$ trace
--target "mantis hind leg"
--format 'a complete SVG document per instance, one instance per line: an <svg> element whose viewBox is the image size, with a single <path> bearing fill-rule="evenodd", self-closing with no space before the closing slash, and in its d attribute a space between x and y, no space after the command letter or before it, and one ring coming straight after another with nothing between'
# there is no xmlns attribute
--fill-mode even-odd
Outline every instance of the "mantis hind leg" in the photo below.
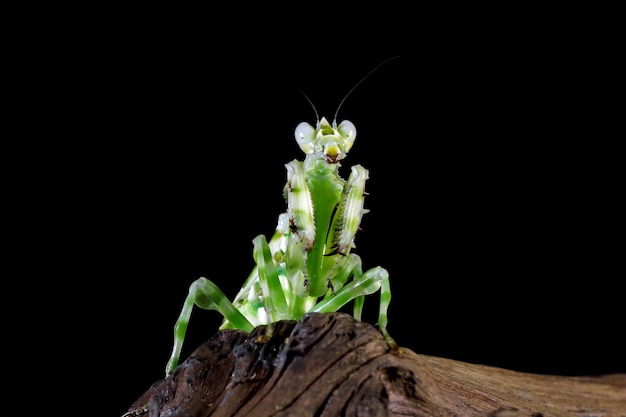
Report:
<svg viewBox="0 0 626 417"><path fill-rule="evenodd" d="M326 297L314 306L311 311L323 313L336 311L349 302L354 300L354 318L360 321L364 302L364 297L380 290L380 298L378 320L378 326L380 331L390 347L394 350L398 350L398 345L390 335L387 330L388 319L387 314L388 309L391 299L391 295L388 270L380 267L375 267L362 274L360 259L355 255L351 255L358 261L352 265L351 271L341 271L345 274L353 274L353 279L334 293Z"/></svg>
<svg viewBox="0 0 626 417"><path fill-rule="evenodd" d="M194 305L207 310L216 310L222 314L225 318L237 328L250 332L254 327L242 313L234 307L221 290L212 281L202 277L192 283L182 309L179 317L174 326L174 343L171 355L166 367L166 377L177 367L188 325Z"/></svg>

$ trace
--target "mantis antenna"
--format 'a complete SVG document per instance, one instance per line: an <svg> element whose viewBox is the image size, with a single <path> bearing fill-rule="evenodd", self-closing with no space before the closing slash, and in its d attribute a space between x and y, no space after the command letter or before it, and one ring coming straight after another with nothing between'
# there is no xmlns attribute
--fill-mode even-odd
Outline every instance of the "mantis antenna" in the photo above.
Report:
<svg viewBox="0 0 626 417"><path fill-rule="evenodd" d="M392 59L399 58L399 56L393 56L388 58L380 63L372 69L364 76L348 91L340 102L337 108L333 118L333 124L336 125L337 116L340 108L351 93L361 84L373 73L377 70L382 66L392 60ZM319 121L319 115L315 106L311 99L301 90L297 90L302 94L314 110L316 118L316 123L320 122Z"/></svg>
<svg viewBox="0 0 626 417"><path fill-rule="evenodd" d="M380 63L371 70L364 76L348 91L339 104L334 115L333 120L333 124L336 124L336 121L339 110L345 101L352 92L361 84L373 73L377 70L382 66L392 60L392 59L399 58L399 56L393 56L388 58Z"/></svg>
<svg viewBox="0 0 626 417"><path fill-rule="evenodd" d="M314 110L316 117L316 125L319 121L319 115L314 104L311 100L303 91L299 89L300 92L305 98Z"/></svg>

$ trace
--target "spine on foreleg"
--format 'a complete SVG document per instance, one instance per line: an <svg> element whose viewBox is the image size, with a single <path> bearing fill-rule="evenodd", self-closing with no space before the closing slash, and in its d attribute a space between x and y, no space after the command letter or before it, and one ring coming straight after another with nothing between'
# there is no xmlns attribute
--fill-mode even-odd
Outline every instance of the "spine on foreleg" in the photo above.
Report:
<svg viewBox="0 0 626 417"><path fill-rule="evenodd" d="M350 176L345 186L345 191L338 207L335 217L336 224L333 225L333 233L331 245L335 253L347 254L353 245L354 238L358 230L362 219L362 215L369 211L364 209L365 182L368 178L368 170L360 165L352 166Z"/></svg>

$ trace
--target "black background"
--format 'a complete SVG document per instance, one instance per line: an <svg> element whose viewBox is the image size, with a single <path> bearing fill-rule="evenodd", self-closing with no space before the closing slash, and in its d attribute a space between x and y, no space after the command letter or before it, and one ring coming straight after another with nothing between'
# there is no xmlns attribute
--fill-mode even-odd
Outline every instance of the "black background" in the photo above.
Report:
<svg viewBox="0 0 626 417"><path fill-rule="evenodd" d="M623 336L623 179L623 153L617 149L624 136L615 99L624 100L617 91L616 27L606 20L599 27L583 7L462 4L408 6L400 3L205 4L119 3L27 5L3 4L2 266L3 374L10 390L1 415L118 416L163 373L172 343L172 329L189 286L199 276L209 277L232 298L253 266L251 240L260 233L270 236L283 205L284 164L302 156L292 134L299 121L315 122L315 113L301 92L309 97L321 115L332 118L342 98L365 74L388 57L399 56L372 73L346 100L337 117L356 123L357 141L341 169L360 163L370 170L364 220L355 244L366 268L381 265L390 271L393 295L388 328L399 344L420 353L534 373L583 376L626 371ZM194 311L182 357L214 334L221 319L217 312ZM376 323L377 295L367 301L365 320Z"/></svg>

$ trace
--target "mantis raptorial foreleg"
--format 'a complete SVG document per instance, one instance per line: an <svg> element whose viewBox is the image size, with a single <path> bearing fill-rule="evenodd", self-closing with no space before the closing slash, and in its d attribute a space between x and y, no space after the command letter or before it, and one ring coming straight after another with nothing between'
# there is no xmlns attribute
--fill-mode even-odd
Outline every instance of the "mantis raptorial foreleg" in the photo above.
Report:
<svg viewBox="0 0 626 417"><path fill-rule="evenodd" d="M361 319L365 296L380 291L378 326L389 346L394 349L398 347L387 331L387 313L391 297L389 274L384 268L376 267L363 272L361 258L351 252L362 217L368 210L364 209L365 184L369 174L361 165L352 166L348 180L341 178L338 169L355 141L357 128L350 122L330 123L324 118L320 118L315 127L303 121L295 129L295 139L306 156L304 161L294 160L286 164L287 180L284 190L288 210L279 216L277 228L269 241L262 234L253 239L253 257L256 265L231 303L215 284L205 278L200 278L192 284L174 329L174 346L166 370L167 375L176 368L193 306L219 311L225 317L219 329L235 328L249 332L258 325L267 325L266 336L271 336L271 323L285 319L299 320L308 312L335 312L349 302L354 301L353 315L357 321Z"/></svg>

